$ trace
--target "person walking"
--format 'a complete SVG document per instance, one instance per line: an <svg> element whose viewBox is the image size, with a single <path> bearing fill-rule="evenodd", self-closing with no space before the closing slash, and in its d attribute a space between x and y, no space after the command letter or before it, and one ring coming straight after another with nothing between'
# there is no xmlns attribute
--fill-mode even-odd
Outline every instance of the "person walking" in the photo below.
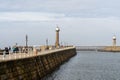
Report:
<svg viewBox="0 0 120 80"><path fill-rule="evenodd" d="M9 50L8 47L5 47L5 53L8 54L9 54Z"/></svg>

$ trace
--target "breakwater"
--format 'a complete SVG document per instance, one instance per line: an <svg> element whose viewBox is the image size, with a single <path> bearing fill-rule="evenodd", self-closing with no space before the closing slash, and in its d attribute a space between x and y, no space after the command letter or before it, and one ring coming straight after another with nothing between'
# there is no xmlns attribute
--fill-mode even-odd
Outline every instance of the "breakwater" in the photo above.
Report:
<svg viewBox="0 0 120 80"><path fill-rule="evenodd" d="M98 51L103 49L107 46L76 46L76 50L79 51Z"/></svg>
<svg viewBox="0 0 120 80"><path fill-rule="evenodd" d="M24 58L14 59L2 61L0 63L0 80L40 80L47 75L51 73L58 67L63 63L68 60L75 55L76 55L76 49L73 47L71 47L69 48L57 50L50 52L45 53L45 54L33 56Z"/></svg>
<svg viewBox="0 0 120 80"><path fill-rule="evenodd" d="M106 52L120 52L120 46L107 46L104 48L99 50L99 51Z"/></svg>

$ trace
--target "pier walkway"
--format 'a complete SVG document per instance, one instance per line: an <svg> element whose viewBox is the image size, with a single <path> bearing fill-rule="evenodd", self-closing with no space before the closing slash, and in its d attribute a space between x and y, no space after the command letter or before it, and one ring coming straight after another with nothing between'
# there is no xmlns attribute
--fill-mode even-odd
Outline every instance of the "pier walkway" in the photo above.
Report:
<svg viewBox="0 0 120 80"><path fill-rule="evenodd" d="M76 47L66 47L64 48L55 49L51 50L48 50L37 52L37 55L35 52L31 51L30 51L27 53L10 53L6 55L0 55L0 62L11 60L13 60L25 58L32 57L40 55L53 54L51 53L61 51L74 48Z"/></svg>

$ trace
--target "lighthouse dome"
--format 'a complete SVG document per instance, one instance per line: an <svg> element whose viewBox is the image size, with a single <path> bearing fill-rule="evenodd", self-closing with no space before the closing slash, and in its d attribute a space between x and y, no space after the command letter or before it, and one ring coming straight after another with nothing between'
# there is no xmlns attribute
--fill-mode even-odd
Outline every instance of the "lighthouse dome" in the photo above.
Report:
<svg viewBox="0 0 120 80"><path fill-rule="evenodd" d="M116 36L114 34L113 39L116 39Z"/></svg>

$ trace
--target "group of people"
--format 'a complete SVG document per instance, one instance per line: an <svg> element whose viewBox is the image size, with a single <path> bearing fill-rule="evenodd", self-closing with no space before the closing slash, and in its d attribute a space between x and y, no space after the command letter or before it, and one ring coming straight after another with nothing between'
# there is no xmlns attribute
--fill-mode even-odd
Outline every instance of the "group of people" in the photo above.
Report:
<svg viewBox="0 0 120 80"><path fill-rule="evenodd" d="M19 48L17 46L13 46L12 50L13 48L13 53L18 53L19 52Z"/></svg>
<svg viewBox="0 0 120 80"><path fill-rule="evenodd" d="M16 47L14 46L11 50L11 47L5 47L4 52L5 50L5 54L9 54L11 52L16 53L20 52L19 51L18 47Z"/></svg>
<svg viewBox="0 0 120 80"><path fill-rule="evenodd" d="M5 47L3 51L4 51L3 54L16 53L20 53L18 52L23 53L28 53L29 49L25 47L12 46L14 47L10 48L12 47ZM31 51L32 49L34 53L37 54L38 52L39 51L35 48L31 48Z"/></svg>

